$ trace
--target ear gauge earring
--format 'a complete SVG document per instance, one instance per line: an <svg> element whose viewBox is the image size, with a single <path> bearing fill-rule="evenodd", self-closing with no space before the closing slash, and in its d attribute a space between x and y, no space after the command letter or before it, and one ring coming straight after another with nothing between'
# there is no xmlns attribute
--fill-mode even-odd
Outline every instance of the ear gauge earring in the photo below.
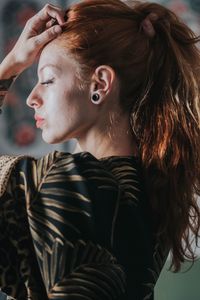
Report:
<svg viewBox="0 0 200 300"><path fill-rule="evenodd" d="M91 101L95 104L99 104L100 100L100 95L98 93L94 93L91 98Z"/></svg>

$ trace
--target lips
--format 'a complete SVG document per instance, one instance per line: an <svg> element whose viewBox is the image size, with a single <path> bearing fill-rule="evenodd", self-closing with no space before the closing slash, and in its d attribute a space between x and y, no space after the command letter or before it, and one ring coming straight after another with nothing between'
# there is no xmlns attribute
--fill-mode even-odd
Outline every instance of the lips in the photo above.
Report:
<svg viewBox="0 0 200 300"><path fill-rule="evenodd" d="M45 120L45 119L40 116L35 114L34 117L34 118L36 121L36 127L39 128L42 126Z"/></svg>

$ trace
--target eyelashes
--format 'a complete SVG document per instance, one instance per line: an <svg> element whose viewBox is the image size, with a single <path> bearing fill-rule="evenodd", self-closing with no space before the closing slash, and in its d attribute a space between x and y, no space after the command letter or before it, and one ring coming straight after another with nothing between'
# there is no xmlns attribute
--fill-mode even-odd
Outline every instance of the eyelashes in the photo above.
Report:
<svg viewBox="0 0 200 300"><path fill-rule="evenodd" d="M53 77L52 79L50 79L40 83L41 85L45 85L48 86L48 85L53 83L54 81Z"/></svg>

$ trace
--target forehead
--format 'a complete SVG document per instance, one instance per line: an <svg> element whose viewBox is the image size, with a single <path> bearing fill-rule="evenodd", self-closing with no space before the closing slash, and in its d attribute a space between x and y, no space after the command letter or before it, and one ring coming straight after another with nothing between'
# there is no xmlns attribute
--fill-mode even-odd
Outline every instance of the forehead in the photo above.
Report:
<svg viewBox="0 0 200 300"><path fill-rule="evenodd" d="M48 63L53 64L57 63L58 64L62 63L64 58L63 59L62 51L63 53L63 49L62 49L56 45L52 43L50 43L44 47L40 55L39 60L38 69L42 68L43 65Z"/></svg>
<svg viewBox="0 0 200 300"><path fill-rule="evenodd" d="M76 67L77 63L67 52L67 50L62 47L58 45L53 41L52 41L44 47L40 55L39 60L38 67L38 71L39 71L46 65L52 65L56 66L61 69L70 68L70 69Z"/></svg>

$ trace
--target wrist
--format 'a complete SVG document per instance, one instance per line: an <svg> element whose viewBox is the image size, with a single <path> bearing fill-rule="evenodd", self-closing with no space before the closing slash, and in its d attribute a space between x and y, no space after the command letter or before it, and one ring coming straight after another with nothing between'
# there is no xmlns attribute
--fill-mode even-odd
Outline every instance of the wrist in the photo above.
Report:
<svg viewBox="0 0 200 300"><path fill-rule="evenodd" d="M8 79L12 77L16 77L21 73L22 73L25 68L23 65L17 62L11 51L4 59L0 65L0 80Z"/></svg>

